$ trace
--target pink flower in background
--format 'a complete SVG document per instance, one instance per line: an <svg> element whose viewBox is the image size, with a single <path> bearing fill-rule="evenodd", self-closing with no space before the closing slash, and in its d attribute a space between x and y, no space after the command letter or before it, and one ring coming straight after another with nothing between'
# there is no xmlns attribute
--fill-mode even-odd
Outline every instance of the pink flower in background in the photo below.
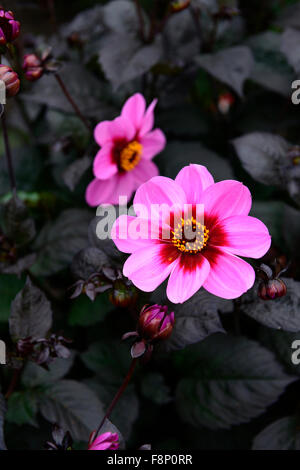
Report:
<svg viewBox="0 0 300 470"><path fill-rule="evenodd" d="M103 121L96 126L94 133L95 139L101 147L95 158L93 167L95 178L89 185L86 192L86 201L91 206L96 206L103 203L117 204L120 196L125 196L129 199L133 193L140 185L158 174L158 169L151 159L164 149L166 141L163 132L159 129L152 130L154 122L154 110L157 100L153 101L147 109L144 97L140 94L136 94L127 100L122 109L121 115L112 121Z"/></svg>
<svg viewBox="0 0 300 470"><path fill-rule="evenodd" d="M237 256L260 258L269 250L271 238L265 225L258 219L248 216L252 202L250 191L240 182L229 180L214 183L213 177L204 166L192 164L183 168L176 177L175 181L169 178L156 176L139 187L134 198L134 209L138 217L123 215L116 220L112 230L112 238L120 251L131 254L124 265L123 272L139 289L148 292L155 290L168 276L167 297L174 303L183 303L195 294L202 286L212 294L227 299L237 298L254 285L255 273L251 265ZM152 225L151 218L145 219L145 211L141 211L141 207L146 208L149 215L153 204L165 204L169 209L170 216L166 219L160 216ZM192 227L196 237L193 241L177 235L188 227ZM203 224L196 220L194 210L197 204L203 204ZM193 208L191 218L186 218L182 209L187 203ZM138 222L142 234L140 238L133 237L132 223L136 228ZM169 239L162 235L168 224ZM147 234L151 225L151 234Z"/></svg>
<svg viewBox="0 0 300 470"><path fill-rule="evenodd" d="M89 443L88 450L117 450L119 447L119 438L117 433L106 432L106 433L100 435L94 440L95 431L91 435Z"/></svg>

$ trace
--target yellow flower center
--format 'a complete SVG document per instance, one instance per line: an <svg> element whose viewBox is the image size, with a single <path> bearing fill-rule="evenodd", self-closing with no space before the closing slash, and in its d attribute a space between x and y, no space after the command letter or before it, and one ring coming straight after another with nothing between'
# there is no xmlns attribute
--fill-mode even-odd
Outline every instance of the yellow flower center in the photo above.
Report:
<svg viewBox="0 0 300 470"><path fill-rule="evenodd" d="M142 146L139 142L135 141L132 141L123 148L120 153L119 165L122 170L126 171L130 171L135 168L135 167L139 162L141 158L142 150Z"/></svg>
<svg viewBox="0 0 300 470"><path fill-rule="evenodd" d="M182 217L181 220L177 225L172 232L173 237L172 242L179 251L186 253L194 254L200 252L207 244L209 237L209 231L206 227L199 222L197 222L195 218L192 217L186 220L185 221Z"/></svg>

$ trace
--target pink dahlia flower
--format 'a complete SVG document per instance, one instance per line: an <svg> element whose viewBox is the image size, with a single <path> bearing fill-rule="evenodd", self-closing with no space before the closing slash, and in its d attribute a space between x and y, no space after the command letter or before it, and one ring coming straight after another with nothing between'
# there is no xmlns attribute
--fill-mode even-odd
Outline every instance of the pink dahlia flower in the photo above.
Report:
<svg viewBox="0 0 300 470"><path fill-rule="evenodd" d="M95 158L93 167L95 178L89 185L86 192L86 201L91 206L96 206L103 203L112 204L117 204L120 196L125 196L129 199L133 193L140 185L158 174L158 169L151 159L157 154L162 151L165 146L166 140L163 132L159 129L152 130L154 122L154 110L157 100L153 101L147 109L144 97L140 94L136 94L127 100L122 109L121 115L112 121L105 121L98 124L94 132L95 139L101 148Z"/></svg>
<svg viewBox="0 0 300 470"><path fill-rule="evenodd" d="M94 431L91 435L89 443L88 450L117 450L119 447L119 438L117 433L105 432L107 433L102 434L99 436L94 440L93 441L95 433Z"/></svg>
<svg viewBox="0 0 300 470"><path fill-rule="evenodd" d="M272 241L265 225L258 219L248 216L252 201L250 191L242 183L232 180L228 180L215 183L212 176L204 166L192 164L183 168L174 180L164 177L157 176L140 186L134 198L134 209L137 217L123 215L116 220L112 230L112 238L120 251L131 254L124 265L123 272L139 289L147 292L154 291L168 276L167 297L174 303L183 303L195 294L202 286L212 294L227 299L237 298L254 285L255 273L251 265L238 257L261 258L268 250ZM156 216L155 209L163 204L169 210L169 217L165 214ZM193 228L194 240L179 235L189 227ZM203 212L200 224L194 212L200 203ZM190 217L186 217L185 204L192 209ZM133 236L138 225L140 237Z"/></svg>

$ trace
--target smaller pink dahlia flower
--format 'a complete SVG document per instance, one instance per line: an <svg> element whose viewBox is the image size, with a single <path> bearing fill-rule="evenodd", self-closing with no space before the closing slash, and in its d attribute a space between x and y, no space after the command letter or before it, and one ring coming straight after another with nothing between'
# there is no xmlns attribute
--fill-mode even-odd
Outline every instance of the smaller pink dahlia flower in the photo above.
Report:
<svg viewBox="0 0 300 470"><path fill-rule="evenodd" d="M159 129L152 130L154 122L154 110L157 100L153 101L147 109L145 99L141 94L137 93L128 99L122 109L120 116L111 121L103 121L96 126L94 133L95 140L101 147L95 158L93 167L95 178L88 186L86 192L86 200L89 205L94 207L100 204L117 204L120 196L125 196L129 199L133 193L140 185L158 174L158 169L151 159L157 154L162 151L165 146L166 140L163 132Z"/></svg>
<svg viewBox="0 0 300 470"><path fill-rule="evenodd" d="M102 434L99 436L94 440L94 438L95 432L93 432L90 437L89 446L88 445L88 450L117 450L119 447L119 438L117 433L105 432L107 433Z"/></svg>
<svg viewBox="0 0 300 470"><path fill-rule="evenodd" d="M166 177L155 177L139 187L134 198L134 209L137 217L123 215L116 220L112 229L111 236L120 251L131 254L123 266L123 273L140 289L150 293L169 277L167 288L167 296L172 303L183 303L191 297L203 286L208 292L225 299L233 299L239 297L254 285L255 273L251 265L238 257L260 258L269 250L271 238L265 225L259 219L249 216L252 201L250 191L241 182L228 180L215 183L212 176L204 166L192 164L183 168L174 181ZM198 205L201 205L202 213L200 222L197 214ZM192 233L192 237L187 237L186 232ZM162 214L160 209L163 204L164 210Z"/></svg>

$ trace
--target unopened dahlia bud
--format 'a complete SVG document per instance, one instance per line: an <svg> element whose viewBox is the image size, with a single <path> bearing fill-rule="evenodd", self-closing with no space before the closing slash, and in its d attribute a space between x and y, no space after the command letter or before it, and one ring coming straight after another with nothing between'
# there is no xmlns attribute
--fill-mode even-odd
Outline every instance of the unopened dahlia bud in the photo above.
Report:
<svg viewBox="0 0 300 470"><path fill-rule="evenodd" d="M230 93L224 93L219 96L218 104L218 108L221 114L226 115L230 110L235 100L234 96Z"/></svg>
<svg viewBox="0 0 300 470"><path fill-rule="evenodd" d="M20 23L14 19L14 14L10 11L6 11L0 6L0 45L2 46L12 42L18 37L20 30Z"/></svg>
<svg viewBox="0 0 300 470"><path fill-rule="evenodd" d="M95 430L91 435L89 441L88 450L115 450L119 449L119 438L117 433L115 433L107 432L100 435L95 439L94 440L95 434Z"/></svg>
<svg viewBox="0 0 300 470"><path fill-rule="evenodd" d="M138 325L137 330L140 337L148 341L153 341L164 340L168 338L171 334L173 329L174 323L174 312L168 314L168 306L152 305L154 306L144 307L142 310L138 321Z"/></svg>
<svg viewBox="0 0 300 470"><path fill-rule="evenodd" d="M0 67L0 80L1 80L5 83L6 91L6 96L8 97L12 97L16 95L19 91L20 87L20 81L17 73L13 71L10 67L1 64Z"/></svg>
<svg viewBox="0 0 300 470"><path fill-rule="evenodd" d="M128 285L121 280L118 280L114 282L112 289L109 292L109 299L113 305L117 307L121 307L125 308L131 305L135 304L138 295L137 290L133 284Z"/></svg>
<svg viewBox="0 0 300 470"><path fill-rule="evenodd" d="M259 297L264 300L273 300L275 299L286 295L287 289L285 283L280 279L272 279L268 281L267 282L263 281L259 284L258 293Z"/></svg>
<svg viewBox="0 0 300 470"><path fill-rule="evenodd" d="M44 71L42 62L40 58L35 54L28 54L24 56L23 67L25 78L30 81L36 81L42 76Z"/></svg>

